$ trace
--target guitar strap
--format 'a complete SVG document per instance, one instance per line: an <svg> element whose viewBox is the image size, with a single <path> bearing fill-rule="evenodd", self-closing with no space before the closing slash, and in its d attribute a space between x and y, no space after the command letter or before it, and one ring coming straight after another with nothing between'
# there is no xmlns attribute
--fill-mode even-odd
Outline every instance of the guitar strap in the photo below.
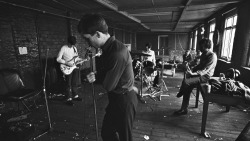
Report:
<svg viewBox="0 0 250 141"><path fill-rule="evenodd" d="M77 53L75 46L73 46L74 52Z"/></svg>
<svg viewBox="0 0 250 141"><path fill-rule="evenodd" d="M78 55L76 50L75 46L73 46L74 52L75 53ZM73 59L74 63L76 63L75 59Z"/></svg>

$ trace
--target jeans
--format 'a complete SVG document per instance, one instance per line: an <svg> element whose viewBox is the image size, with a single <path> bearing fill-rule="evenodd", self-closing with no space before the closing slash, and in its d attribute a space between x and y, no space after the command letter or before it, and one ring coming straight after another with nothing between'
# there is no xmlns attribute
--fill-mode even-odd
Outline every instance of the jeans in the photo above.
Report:
<svg viewBox="0 0 250 141"><path fill-rule="evenodd" d="M181 109L186 110L189 105L190 97L191 93L193 89L194 88L201 83L204 83L208 81L210 77L207 75L203 75L205 76L192 76L188 78L184 78L182 82L182 83L179 93L182 93L183 95L183 99Z"/></svg>
<svg viewBox="0 0 250 141"><path fill-rule="evenodd" d="M70 98L71 98L76 95L77 95L77 90L80 84L81 84L80 77L80 70L78 69L74 69L71 74L65 76L66 80L67 89L66 90L66 95L67 99Z"/></svg>

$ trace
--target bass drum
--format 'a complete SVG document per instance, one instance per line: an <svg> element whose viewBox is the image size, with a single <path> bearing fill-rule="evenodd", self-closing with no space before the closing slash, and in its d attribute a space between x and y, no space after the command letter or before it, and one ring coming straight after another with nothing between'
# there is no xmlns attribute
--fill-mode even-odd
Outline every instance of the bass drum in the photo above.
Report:
<svg viewBox="0 0 250 141"><path fill-rule="evenodd" d="M145 74L149 76L150 75L154 72L154 63L150 61L144 61L143 64L143 69Z"/></svg>
<svg viewBox="0 0 250 141"><path fill-rule="evenodd" d="M132 63L133 67L134 77L139 77L140 71L140 67L141 63L138 59L134 59Z"/></svg>

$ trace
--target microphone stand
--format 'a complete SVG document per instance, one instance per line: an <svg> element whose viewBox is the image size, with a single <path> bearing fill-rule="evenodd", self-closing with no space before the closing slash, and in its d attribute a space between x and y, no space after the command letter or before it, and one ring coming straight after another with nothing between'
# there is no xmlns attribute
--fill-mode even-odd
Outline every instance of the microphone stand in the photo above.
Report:
<svg viewBox="0 0 250 141"><path fill-rule="evenodd" d="M97 118L96 105L95 94L94 83L93 82L91 83L92 89L92 94L93 100L94 110L95 122L96 136L96 141L98 141L98 129ZM89 53L90 60L90 64L91 72L94 72L93 67L93 60L92 56L93 56L92 52Z"/></svg>
<svg viewBox="0 0 250 141"><path fill-rule="evenodd" d="M44 69L43 84L43 92L45 100L47 115L48 116L49 128L45 131L39 135L37 137L33 138L35 140L40 137L48 133L52 128L51 119L49 110L47 98L46 87L45 83L46 81L47 68L47 64L48 54L49 49L47 49L46 55L46 59Z"/></svg>
<svg viewBox="0 0 250 141"><path fill-rule="evenodd" d="M47 98L46 85L46 79L47 71L47 67L48 53L49 49L47 49L46 55L46 59L44 69L43 84L43 92L45 100L47 115L48 116L49 128L45 130L45 131L33 138L33 140L36 140L46 134L50 132L54 131L54 130L51 123L51 118L50 114L49 109ZM65 133L65 131L56 131L59 133Z"/></svg>

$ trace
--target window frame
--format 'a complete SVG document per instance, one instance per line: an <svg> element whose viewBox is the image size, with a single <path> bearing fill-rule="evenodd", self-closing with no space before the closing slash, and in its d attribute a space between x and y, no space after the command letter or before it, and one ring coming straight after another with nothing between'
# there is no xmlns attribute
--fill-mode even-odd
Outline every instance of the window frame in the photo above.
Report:
<svg viewBox="0 0 250 141"><path fill-rule="evenodd" d="M250 68L250 49L248 52L248 55L246 67ZM249 43L249 48L250 46L250 41Z"/></svg>
<svg viewBox="0 0 250 141"><path fill-rule="evenodd" d="M211 44L212 42L211 47L211 51L213 51L214 45L213 41L213 37L216 27L216 22L214 18L213 21L212 19L209 23L209 36L208 34L210 41L211 39ZM214 25L213 28L214 29L211 29L212 25Z"/></svg>
<svg viewBox="0 0 250 141"><path fill-rule="evenodd" d="M238 17L237 10L234 10L230 12L224 15L223 15L225 20L224 21L223 34L222 38L222 42L220 54L220 58L229 62L231 62L232 56L233 46L234 48L233 44L234 44L235 35L237 24ZM233 22L232 20L232 25L228 26L227 25L227 21L232 18ZM226 42L226 39L226 38L230 38L227 41L230 41L228 42L230 43ZM226 44L227 46L229 45L229 47L226 47L225 49ZM226 34L230 34L232 35L227 35L226 37ZM228 32L230 33L225 33ZM236 18L236 22L235 20ZM235 22L235 26L234 24ZM233 37L233 41L232 39ZM225 53L226 52L228 53Z"/></svg>
<svg viewBox="0 0 250 141"><path fill-rule="evenodd" d="M198 36L198 29L195 29L194 34L194 39L193 46L192 50L196 50L197 46L197 42L198 38L197 40Z"/></svg>
<svg viewBox="0 0 250 141"><path fill-rule="evenodd" d="M193 32L191 32L190 37L189 49L192 49L193 43Z"/></svg>

